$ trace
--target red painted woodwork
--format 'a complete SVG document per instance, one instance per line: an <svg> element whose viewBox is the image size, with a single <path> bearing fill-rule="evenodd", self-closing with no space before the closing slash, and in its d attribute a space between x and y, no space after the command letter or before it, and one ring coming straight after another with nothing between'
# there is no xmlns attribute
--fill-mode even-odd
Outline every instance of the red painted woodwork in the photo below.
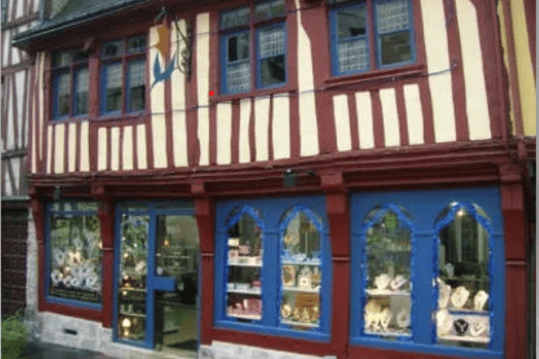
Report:
<svg viewBox="0 0 539 359"><path fill-rule="evenodd" d="M191 168L199 166L200 148L198 138L198 111L186 111L187 135L187 140L189 152L189 165ZM193 36L191 63L191 75L190 80L186 85L186 108L196 108L198 104L197 81L198 83L197 72L197 46L198 36ZM192 32L196 33L196 27L194 27ZM192 21L189 17L187 21ZM192 23L195 24L194 20Z"/></svg>
<svg viewBox="0 0 539 359"><path fill-rule="evenodd" d="M350 122L351 146L351 150L358 150L360 145L359 140L359 132L358 123L357 106L354 92L348 92L347 95L347 99Z"/></svg>
<svg viewBox="0 0 539 359"><path fill-rule="evenodd" d="M375 148L381 148L385 147L384 126L382 116L382 108L379 90L371 91L371 95L372 109L373 118L374 140Z"/></svg>
<svg viewBox="0 0 539 359"><path fill-rule="evenodd" d="M534 78L536 73L536 17L534 16L536 13L536 0L524 0L524 7L526 18L527 26L529 41L529 50L531 55L533 66L534 74Z"/></svg>
<svg viewBox="0 0 539 359"><path fill-rule="evenodd" d="M166 149L167 167L170 168L174 167L173 134L173 130L172 121L173 117L172 100L172 82L170 78L164 81L164 91L165 113L166 127L165 125L166 133ZM171 60L171 56L170 52L169 47L165 47L166 50L164 59L165 67ZM166 25L170 34L173 31L171 22L167 21ZM147 67L151 69L152 62L147 62ZM176 54L176 56L180 56L180 54ZM175 36L179 36L178 34Z"/></svg>
<svg viewBox="0 0 539 359"><path fill-rule="evenodd" d="M297 92L291 92L289 99L290 99L289 108L290 116L289 114L290 122L290 155L292 159L297 159L300 155L300 146L299 148L300 140L299 117L299 101Z"/></svg>
<svg viewBox="0 0 539 359"><path fill-rule="evenodd" d="M200 295L201 308L200 317L200 343L203 344L210 345L212 341L215 338L213 325L214 293L213 282L214 284L214 257L213 253L201 253L202 261L202 270L199 277L202 278L203 289Z"/></svg>
<svg viewBox="0 0 539 359"><path fill-rule="evenodd" d="M209 90L215 94L220 92L219 87L214 85L219 83L215 75L218 74L219 62L219 39L218 35L219 23L219 17L217 12L213 11L210 14L209 29L210 33L209 38L209 50L210 48L209 68L210 75ZM217 105L215 102L211 102L211 97L207 94L202 94L210 100L209 113L209 161L210 165L216 165L217 161Z"/></svg>
<svg viewBox="0 0 539 359"><path fill-rule="evenodd" d="M405 146L409 145L409 141L407 121L406 106L404 95L404 91L403 86L398 85L395 90L396 96L397 111L398 113L399 127L400 145Z"/></svg>
<svg viewBox="0 0 539 359"><path fill-rule="evenodd" d="M255 102L254 98L251 98L250 103L250 114L248 128L249 139L250 159L251 163L256 161L256 148L255 125Z"/></svg>
<svg viewBox="0 0 539 359"><path fill-rule="evenodd" d="M239 163L239 152L240 132L239 134L240 128L240 103L239 99L232 102L232 135L231 142L232 140L231 147L231 163L235 164Z"/></svg>
<svg viewBox="0 0 539 359"><path fill-rule="evenodd" d="M270 95L269 102L270 100L269 109L268 131L268 160L273 162L274 158L273 137L274 136L273 131L273 125L274 107L274 103L275 99L274 95Z"/></svg>
<svg viewBox="0 0 539 359"><path fill-rule="evenodd" d="M525 261L514 264L506 264L506 307L511 309L506 312L505 331L506 335L505 350L505 358L510 359L518 359L527 357L527 353L528 343L527 339L528 335L527 327L528 323L528 310L527 305L528 293L527 266Z"/></svg>

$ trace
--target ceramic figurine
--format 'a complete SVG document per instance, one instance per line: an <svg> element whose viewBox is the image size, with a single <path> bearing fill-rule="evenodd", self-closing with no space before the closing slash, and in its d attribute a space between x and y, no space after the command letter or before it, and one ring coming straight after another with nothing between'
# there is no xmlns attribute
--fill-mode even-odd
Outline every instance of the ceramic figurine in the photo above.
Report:
<svg viewBox="0 0 539 359"><path fill-rule="evenodd" d="M408 281L408 280L401 275L398 275L391 281L390 286L392 290L397 291L403 287Z"/></svg>
<svg viewBox="0 0 539 359"><path fill-rule="evenodd" d="M408 309L404 308L397 314L396 321L397 321L397 325L401 328L407 328L410 324L410 313Z"/></svg>
<svg viewBox="0 0 539 359"><path fill-rule="evenodd" d="M449 313L447 309L443 309L438 311L436 315L437 327L437 332L438 336L443 336L448 334L451 330L453 324L450 317Z"/></svg>
<svg viewBox="0 0 539 359"><path fill-rule="evenodd" d="M455 290L451 296L451 301L454 307L458 309L461 309L466 303L468 299L470 293L469 292L464 286L460 286L455 289Z"/></svg>
<svg viewBox="0 0 539 359"><path fill-rule="evenodd" d="M474 298L474 309L477 311L482 311L489 297L489 296L485 291L481 290L479 291L478 291Z"/></svg>
<svg viewBox="0 0 539 359"><path fill-rule="evenodd" d="M290 305L288 304L283 304L281 308L281 314L282 318L287 319L289 318L292 313L292 309Z"/></svg>
<svg viewBox="0 0 539 359"><path fill-rule="evenodd" d="M381 318L380 323L380 324L384 331L387 331L390 323L393 317L393 316L389 308L385 308L380 315Z"/></svg>
<svg viewBox="0 0 539 359"><path fill-rule="evenodd" d="M451 293L451 286L447 284L438 278L439 288L439 292L438 305L439 309L446 308L449 302L450 297Z"/></svg>
<svg viewBox="0 0 539 359"><path fill-rule="evenodd" d="M390 283L390 277L386 274L381 274L375 278L375 285L379 290L383 290L387 288L387 287Z"/></svg>
<svg viewBox="0 0 539 359"><path fill-rule="evenodd" d="M487 324L479 322L474 322L470 327L470 334L475 337L479 336L486 333L488 328Z"/></svg>
<svg viewBox="0 0 539 359"><path fill-rule="evenodd" d="M283 282L283 286L287 287L291 287L295 286L295 276L296 270L294 266L292 265L284 265L283 268L282 278Z"/></svg>

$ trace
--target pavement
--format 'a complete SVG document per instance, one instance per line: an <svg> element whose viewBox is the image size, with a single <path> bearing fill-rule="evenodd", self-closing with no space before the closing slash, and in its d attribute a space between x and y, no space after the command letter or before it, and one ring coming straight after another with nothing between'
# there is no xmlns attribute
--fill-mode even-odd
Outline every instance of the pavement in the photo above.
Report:
<svg viewBox="0 0 539 359"><path fill-rule="evenodd" d="M58 345L34 341L28 341L26 349L20 359L112 359L114 358L96 352L66 347Z"/></svg>

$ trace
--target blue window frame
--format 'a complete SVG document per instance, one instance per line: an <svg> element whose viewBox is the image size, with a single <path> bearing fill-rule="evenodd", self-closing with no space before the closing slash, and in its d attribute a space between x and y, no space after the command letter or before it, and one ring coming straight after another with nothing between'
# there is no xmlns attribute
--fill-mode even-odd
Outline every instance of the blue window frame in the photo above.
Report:
<svg viewBox="0 0 539 359"><path fill-rule="evenodd" d="M351 196L352 267L351 286L351 316L350 329L352 345L382 347L397 350L473 358L504 358L505 282L503 222L500 209L500 195L497 188L479 189L468 189L356 193ZM407 259L399 259L401 265L410 262L410 270L384 267L378 266L368 252L375 242L384 242L383 250L374 257L382 257L386 263L403 255L395 253L405 250ZM410 305L410 315L399 317L403 304ZM399 240L395 242L392 236L400 228L408 230L409 234L396 236ZM409 328L409 333L388 333L399 329ZM371 324L364 320L370 314ZM372 321L379 325L373 330ZM402 296L410 297L408 303ZM387 218L388 212L395 218Z"/></svg>
<svg viewBox="0 0 539 359"><path fill-rule="evenodd" d="M410 0L368 0L359 2L347 0L328 0L331 7L330 16L332 71L334 75L344 75L406 65L415 62L415 49L413 32L412 7ZM375 62L371 61L371 51L375 52Z"/></svg>
<svg viewBox="0 0 539 359"><path fill-rule="evenodd" d="M108 115L118 115L124 113L131 113L144 111L146 99L146 36L136 36L131 38L112 41L103 44L101 48L101 113Z"/></svg>
<svg viewBox="0 0 539 359"><path fill-rule="evenodd" d="M45 288L45 298L48 302L78 306L94 309L101 309L102 283L102 259L100 224L97 215L97 202L83 202L66 201L47 203L46 238L46 248L45 261L46 265Z"/></svg>
<svg viewBox="0 0 539 359"><path fill-rule="evenodd" d="M221 53L221 91L225 94L248 92L254 87L259 88L269 88L282 86L287 82L286 67L286 11L285 0L274 0L258 3L253 5L222 13L220 17L221 43L220 47ZM251 73L254 67L255 74Z"/></svg>
<svg viewBox="0 0 539 359"><path fill-rule="evenodd" d="M319 196L222 201L216 203L216 243L215 326L235 330L321 341L330 341L331 293L331 258L328 225L325 215L325 198Z"/></svg>
<svg viewBox="0 0 539 359"><path fill-rule="evenodd" d="M53 53L52 70L52 116L53 120L62 120L70 117L83 116L88 114L88 93L89 89L88 72L88 58L87 54L76 50L64 50Z"/></svg>

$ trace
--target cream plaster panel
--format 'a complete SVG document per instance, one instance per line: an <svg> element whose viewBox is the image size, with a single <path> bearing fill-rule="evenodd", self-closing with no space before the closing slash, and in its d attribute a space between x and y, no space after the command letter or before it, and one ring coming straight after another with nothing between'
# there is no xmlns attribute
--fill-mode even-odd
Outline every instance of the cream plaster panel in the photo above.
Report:
<svg viewBox="0 0 539 359"><path fill-rule="evenodd" d="M216 117L217 125L217 164L220 165L231 164L231 152L232 130L232 105L229 103L219 103L217 106L217 119Z"/></svg>
<svg viewBox="0 0 539 359"><path fill-rule="evenodd" d="M54 173L64 173L65 139L65 124L57 124L55 127L55 150Z"/></svg>
<svg viewBox="0 0 539 359"><path fill-rule="evenodd" d="M209 105L209 61L210 57L209 46L209 25L210 17L208 12L196 15L196 50L197 72L197 79L198 99L199 105L204 106Z"/></svg>
<svg viewBox="0 0 539 359"><path fill-rule="evenodd" d="M355 94L356 98L356 106L358 122L358 126L360 147L362 149L374 148L374 134L373 123L372 102L370 92L358 92Z"/></svg>
<svg viewBox="0 0 539 359"><path fill-rule="evenodd" d="M98 154L97 169L98 171L105 170L106 170L107 166L107 129L105 128L99 128L98 131Z"/></svg>
<svg viewBox="0 0 539 359"><path fill-rule="evenodd" d="M165 86L165 82L161 81L155 84L154 83L155 77L154 79L153 71L149 71L150 84L153 86L150 88L151 102L151 107L152 115L157 114L164 114L165 110L165 97L164 92ZM160 54L159 56L159 52L154 46L158 43L159 37L156 27L150 28L149 37L150 46L149 51L149 57L152 70L156 54L160 63L161 69L165 69L165 64L164 60Z"/></svg>
<svg viewBox="0 0 539 359"><path fill-rule="evenodd" d="M352 146L351 142L350 123L347 95L344 94L342 95L333 96L334 112L334 117L336 132L337 147L338 151L347 151L351 150Z"/></svg>
<svg viewBox="0 0 539 359"><path fill-rule="evenodd" d="M198 109L198 136L200 147L200 157L199 166L205 166L209 164L209 107L203 107Z"/></svg>
<svg viewBox="0 0 539 359"><path fill-rule="evenodd" d="M251 110L251 99L240 100L240 120L239 143L239 163L245 163L250 162L250 153L249 130L249 125Z"/></svg>
<svg viewBox="0 0 539 359"><path fill-rule="evenodd" d="M147 164L147 156L146 127L143 123L137 126L137 144L136 142L137 150L137 163L138 169L146 169L148 165Z"/></svg>
<svg viewBox="0 0 539 359"><path fill-rule="evenodd" d="M255 99L255 131L256 153L256 161L267 161L269 156L268 149L268 141L269 137L268 133L269 129L269 113L270 99L267 97L263 97Z"/></svg>
<svg viewBox="0 0 539 359"><path fill-rule="evenodd" d="M173 148L174 165L177 167L184 167L188 166L188 155L187 138L186 115L185 109L186 105L186 88L185 75L180 71L174 70L171 77L172 105L173 112L172 116ZM182 37L176 31L176 26L172 26L171 51L173 54L176 50L176 56L179 56L184 48L183 41L179 41L179 49L176 48L177 45L176 40ZM186 33L186 21L182 19L176 23L182 32Z"/></svg>
<svg viewBox="0 0 539 359"><path fill-rule="evenodd" d="M89 171L90 167L89 144L89 121L85 121L81 123L80 152L80 157L81 155L80 162L81 160L80 167L80 171ZM93 144L92 149L94 152L96 149L96 144Z"/></svg>
<svg viewBox="0 0 539 359"><path fill-rule="evenodd" d="M273 127L272 129L273 133L273 154L275 160L282 159L290 157L290 119L289 98L287 93L282 94L278 94L273 97L273 117L272 121Z"/></svg>
<svg viewBox="0 0 539 359"><path fill-rule="evenodd" d="M155 168L167 168L167 155L166 151L167 147L166 126L166 119L164 114L154 114L152 117L152 135L153 143L154 165Z"/></svg>
<svg viewBox="0 0 539 359"><path fill-rule="evenodd" d="M536 80L534 73L532 60L529 43L529 35L527 29L527 21L525 13L524 2L521 0L512 0L510 3L513 16L513 25L515 37L515 46L520 96L521 101L522 115L525 136L532 136L536 137L536 128L537 124L536 111Z"/></svg>
<svg viewBox="0 0 539 359"><path fill-rule="evenodd" d="M46 171L49 175L51 173L52 169L52 135L53 127L54 126L51 125L47 126L47 154Z"/></svg>
<svg viewBox="0 0 539 359"><path fill-rule="evenodd" d="M298 54L302 54L302 56L297 56L298 60L298 80L300 128L300 156L308 156L316 155L319 153L318 132L315 98L314 89L314 81L311 42L302 24L301 17L301 11L297 11L298 33ZM299 0L295 0L296 8L301 8Z"/></svg>
<svg viewBox="0 0 539 359"><path fill-rule="evenodd" d="M119 164L120 160L119 158L120 138L120 128L118 127L114 127L112 128L111 129L111 170L115 171L119 170Z"/></svg>
<svg viewBox="0 0 539 359"><path fill-rule="evenodd" d="M491 132L489 110L486 90L485 77L483 66L483 55L482 55L476 10L474 5L468 0L457 0L456 5L460 37L464 76L465 80L466 106L468 120L469 134L471 140L480 140L492 138Z"/></svg>
<svg viewBox="0 0 539 359"><path fill-rule="evenodd" d="M412 84L403 86L406 110L409 145L424 144L424 121L422 113L422 109L419 88L417 84Z"/></svg>
<svg viewBox="0 0 539 359"><path fill-rule="evenodd" d="M509 71L508 49L506 28L505 25L500 26L500 32L501 40L503 51L503 59L505 67ZM516 130L515 119L513 110L512 106L509 106L509 114L511 125L511 134L516 135ZM500 25L501 24L505 24L505 20L502 1L498 1L497 11L498 13ZM508 91L509 100L511 105L512 98L511 91Z"/></svg>
<svg viewBox="0 0 539 359"><path fill-rule="evenodd" d="M123 170L132 170L134 165L133 164L133 126L127 126L123 128L122 160L122 164Z"/></svg>
<svg viewBox="0 0 539 359"><path fill-rule="evenodd" d="M175 167L183 167L188 166L188 155L187 138L186 115L184 111L180 111L178 112L174 112L172 120L173 140L174 162Z"/></svg>
<svg viewBox="0 0 539 359"><path fill-rule="evenodd" d="M447 31L445 26L440 26L446 23L443 4L443 0L421 0L422 13L424 14L423 21L428 70L429 73L448 70L446 72L429 76L429 81L433 111L433 118L436 142L456 141L456 128L453 99L448 46Z"/></svg>
<svg viewBox="0 0 539 359"><path fill-rule="evenodd" d="M392 87L391 89L384 89L380 90L380 96L382 109L384 129L385 147L400 146L400 133L398 113L396 101L396 96L395 91Z"/></svg>
<svg viewBox="0 0 539 359"><path fill-rule="evenodd" d="M172 73L171 77L172 107L173 110L185 109L186 103L185 76L182 72L175 69ZM181 36L177 34L175 25L172 25L170 50L171 48L171 56L175 56L173 55L176 54L176 61L185 47L183 41L181 41ZM182 19L182 20L176 22L181 31L185 34L186 32L186 21ZM177 38L180 38L179 45L179 49L177 49Z"/></svg>
<svg viewBox="0 0 539 359"><path fill-rule="evenodd" d="M76 134L77 125L74 123L70 123L68 129L69 129L68 136L68 171L70 172L74 172L76 167L75 168L76 162L76 151L77 137L76 139L77 132Z"/></svg>
<svg viewBox="0 0 539 359"><path fill-rule="evenodd" d="M44 133L44 106L43 79L45 68L45 53L42 51L39 62L38 98L39 103L38 104L39 112L38 110L39 125L40 133ZM43 152L44 150L43 146L39 146L39 159L42 160L44 156ZM50 144L50 140L48 143ZM49 153L50 156L50 150Z"/></svg>

